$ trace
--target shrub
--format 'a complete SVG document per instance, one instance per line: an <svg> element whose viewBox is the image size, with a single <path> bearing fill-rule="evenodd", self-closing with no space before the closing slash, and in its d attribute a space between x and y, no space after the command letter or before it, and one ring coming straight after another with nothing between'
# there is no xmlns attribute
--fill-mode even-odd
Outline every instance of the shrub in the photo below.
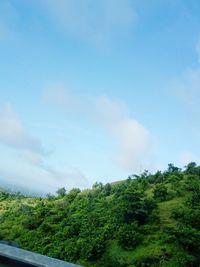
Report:
<svg viewBox="0 0 200 267"><path fill-rule="evenodd" d="M127 250L130 250L136 247L141 241L142 237L140 233L139 228L136 222L134 222L130 224L125 224L121 226L118 232L118 239L119 245L123 248Z"/></svg>

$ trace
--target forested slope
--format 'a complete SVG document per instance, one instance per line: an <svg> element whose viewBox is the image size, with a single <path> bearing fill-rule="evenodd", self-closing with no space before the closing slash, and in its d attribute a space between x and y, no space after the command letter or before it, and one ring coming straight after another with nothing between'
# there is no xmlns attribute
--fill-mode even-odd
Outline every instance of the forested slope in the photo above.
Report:
<svg viewBox="0 0 200 267"><path fill-rule="evenodd" d="M152 174L145 172L140 176L134 175L121 182L103 185L99 183L95 184L92 189L82 191L74 189L67 193L62 189L58 190L57 196L48 195L46 198L26 197L19 194L13 194L1 191L0 196L0 239L17 241L22 248L79 264L85 266L129 267L138 266L200 266L200 167L194 163L190 163L182 170L169 163L167 171Z"/></svg>

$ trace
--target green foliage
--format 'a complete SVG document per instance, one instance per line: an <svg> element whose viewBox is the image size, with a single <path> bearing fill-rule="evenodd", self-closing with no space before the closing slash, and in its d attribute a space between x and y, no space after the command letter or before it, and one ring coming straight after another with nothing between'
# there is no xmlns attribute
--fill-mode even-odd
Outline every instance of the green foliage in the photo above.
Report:
<svg viewBox="0 0 200 267"><path fill-rule="evenodd" d="M162 184L157 184L159 185L156 185L153 192L154 196L155 199L160 201L164 201L167 200L168 192L167 188L166 186Z"/></svg>
<svg viewBox="0 0 200 267"><path fill-rule="evenodd" d="M195 162L190 162L186 167L186 171L184 171L188 174L197 174L198 176L199 172L200 169Z"/></svg>
<svg viewBox="0 0 200 267"><path fill-rule="evenodd" d="M168 163L168 168L167 173L170 174L174 173L178 173L182 170L180 168L176 167L171 163L169 165Z"/></svg>
<svg viewBox="0 0 200 267"><path fill-rule="evenodd" d="M126 249L124 250L129 250L133 249L141 242L142 236L139 229L138 224L135 222L134 222L130 224L123 224L120 228L118 232L118 241L122 248Z"/></svg>
<svg viewBox="0 0 200 267"><path fill-rule="evenodd" d="M66 190L63 186L62 188L59 188L56 192L59 198L60 196L61 198L65 196L66 192Z"/></svg>
<svg viewBox="0 0 200 267"><path fill-rule="evenodd" d="M14 194L4 191L0 191L0 239L17 241L22 248L86 266L104 267L168 266L175 267L200 266L200 167L194 163L190 163L182 170L172 164L168 164L168 169L163 172L159 171L152 175L146 171L140 175L132 175L126 180L110 184L95 183L92 189L81 191L75 187L67 193L65 187L58 189L57 196L48 194L45 198L26 197L18 193Z"/></svg>

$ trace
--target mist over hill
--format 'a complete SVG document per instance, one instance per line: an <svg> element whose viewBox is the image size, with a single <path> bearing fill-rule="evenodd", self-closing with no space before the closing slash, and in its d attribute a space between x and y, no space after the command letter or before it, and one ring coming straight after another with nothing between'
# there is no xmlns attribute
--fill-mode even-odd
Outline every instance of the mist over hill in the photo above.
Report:
<svg viewBox="0 0 200 267"><path fill-rule="evenodd" d="M25 196L44 196L46 195L43 190L35 190L31 188L31 187L27 185L28 186L23 185L25 186L18 185L15 183L6 182L6 180L0 177L0 188L1 192L3 190L11 193L15 193L19 192Z"/></svg>

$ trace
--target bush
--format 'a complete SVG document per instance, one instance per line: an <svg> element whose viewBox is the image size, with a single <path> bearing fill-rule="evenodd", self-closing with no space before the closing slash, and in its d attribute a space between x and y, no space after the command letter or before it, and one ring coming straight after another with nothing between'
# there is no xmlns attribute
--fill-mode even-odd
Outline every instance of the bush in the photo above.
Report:
<svg viewBox="0 0 200 267"><path fill-rule="evenodd" d="M130 224L125 224L121 226L118 232L118 241L120 246L126 250L130 250L135 248L141 241L142 237L140 233L139 228L136 222L134 222Z"/></svg>
<svg viewBox="0 0 200 267"><path fill-rule="evenodd" d="M156 200L163 201L167 200L168 193L167 188L166 186L162 184L158 184L154 189L153 193L154 195L154 197Z"/></svg>

